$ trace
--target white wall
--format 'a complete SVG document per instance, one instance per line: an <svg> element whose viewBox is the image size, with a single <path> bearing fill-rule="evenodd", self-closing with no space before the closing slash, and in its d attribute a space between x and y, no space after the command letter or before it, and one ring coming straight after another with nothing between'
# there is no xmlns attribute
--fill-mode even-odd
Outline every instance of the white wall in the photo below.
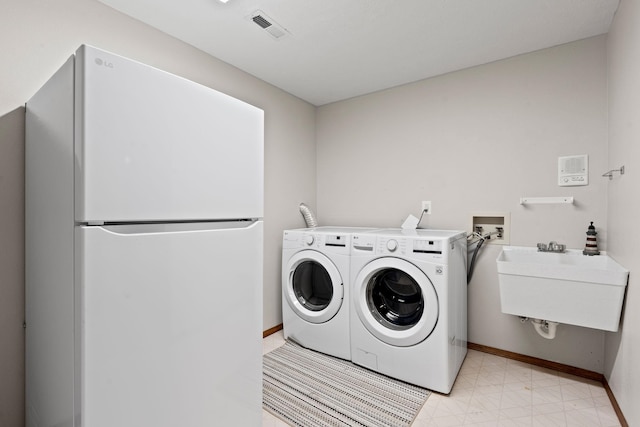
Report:
<svg viewBox="0 0 640 427"><path fill-rule="evenodd" d="M0 157L2 165L0 172L0 219L12 218L11 233L3 233L0 239L2 258L20 267L23 263L23 224L17 221L23 211L9 207L22 206L24 166L22 160L24 137L24 109L20 108L80 44L87 43L138 60L219 90L264 109L265 113L265 221L264 308L263 329L281 324L280 270L282 229L305 226L297 207L302 200L315 205L315 107L198 50L93 0L1 0L0 20L0 127L3 135L12 135L11 140L0 143ZM23 386L22 382L24 347L22 324L24 316L23 304L24 288L22 272L9 269L0 273L0 427L23 425ZM233 297L233 289L223 289L225 302Z"/></svg>
<svg viewBox="0 0 640 427"><path fill-rule="evenodd" d="M0 254L0 319L0 427L21 426L23 417L24 349L24 297L25 291L24 276L24 139L25 110L21 106L10 113L0 117Z"/></svg>
<svg viewBox="0 0 640 427"><path fill-rule="evenodd" d="M608 225L609 231L609 251L614 258L630 270L630 274L621 329L618 333L606 334L606 360L605 375L630 426L640 425L640 366L639 362L640 345L640 278L637 273L640 268L640 244L638 228L640 215L640 200L637 195L640 183L640 78L640 2L633 0L622 0L607 39L609 99L609 160L607 169L616 169L624 164L626 173L609 181Z"/></svg>
<svg viewBox="0 0 640 427"><path fill-rule="evenodd" d="M320 107L317 114L318 217L321 224L330 225L399 226L408 214L419 215L422 200L433 201L433 214L421 225L431 228L470 230L471 214L475 212L511 212L511 244L529 246L552 240L564 243L570 248L584 248L589 221L594 221L599 233L601 249L606 247L606 179L599 177L607 168L606 38L601 36L457 72L357 98ZM501 314L495 259L500 247L489 246L482 254L469 289L469 341L543 358L603 373L604 331L561 325L556 340L549 341L537 335L531 325L522 325L516 317ZM588 153L590 165L590 185L585 187L557 187L557 157ZM519 199L524 196L575 196L575 205L552 205L520 206Z"/></svg>

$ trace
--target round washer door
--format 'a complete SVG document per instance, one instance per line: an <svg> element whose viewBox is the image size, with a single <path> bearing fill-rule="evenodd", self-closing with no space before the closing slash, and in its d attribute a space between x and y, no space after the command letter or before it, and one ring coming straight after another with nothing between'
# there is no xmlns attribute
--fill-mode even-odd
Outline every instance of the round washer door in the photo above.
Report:
<svg viewBox="0 0 640 427"><path fill-rule="evenodd" d="M369 332L382 341L388 344L402 347L415 345L426 339L434 329L438 319L439 309L437 294L432 283L426 274L410 262L396 258L388 257L374 260L363 267L355 279L353 293L355 309L360 320Z"/></svg>
<svg viewBox="0 0 640 427"><path fill-rule="evenodd" d="M303 319L316 324L327 322L337 314L342 304L343 298L343 281L337 268L329 258L318 252L311 250L295 253L290 259L284 272L283 294L289 305L296 314Z"/></svg>

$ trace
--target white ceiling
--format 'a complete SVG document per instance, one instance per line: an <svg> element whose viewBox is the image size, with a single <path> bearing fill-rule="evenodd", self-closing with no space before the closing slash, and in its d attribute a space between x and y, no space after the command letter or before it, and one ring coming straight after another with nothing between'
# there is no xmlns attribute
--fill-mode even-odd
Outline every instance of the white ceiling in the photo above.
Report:
<svg viewBox="0 0 640 427"><path fill-rule="evenodd" d="M517 55L601 34L608 30L620 0L231 0L226 4L213 0L99 0L104 3L179 39L317 106ZM259 10L286 30L286 36L276 39L251 20L252 12Z"/></svg>

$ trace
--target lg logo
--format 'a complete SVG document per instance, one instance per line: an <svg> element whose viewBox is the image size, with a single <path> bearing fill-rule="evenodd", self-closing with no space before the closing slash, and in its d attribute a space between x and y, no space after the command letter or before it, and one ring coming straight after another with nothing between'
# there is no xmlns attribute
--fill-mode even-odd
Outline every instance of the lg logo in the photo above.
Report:
<svg viewBox="0 0 640 427"><path fill-rule="evenodd" d="M102 66L113 69L114 68L113 63L106 61L101 60L103 59L97 58L96 57L95 62L98 66Z"/></svg>

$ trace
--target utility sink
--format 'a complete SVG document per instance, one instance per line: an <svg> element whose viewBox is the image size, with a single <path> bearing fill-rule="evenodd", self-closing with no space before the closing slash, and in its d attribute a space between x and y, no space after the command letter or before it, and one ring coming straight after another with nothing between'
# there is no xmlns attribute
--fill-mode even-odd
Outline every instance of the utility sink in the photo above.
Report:
<svg viewBox="0 0 640 427"><path fill-rule="evenodd" d="M497 266L499 281L502 313L617 332L629 271L604 253L593 256L583 255L581 250L568 250L562 253L538 252L537 248L506 246L497 258Z"/></svg>

